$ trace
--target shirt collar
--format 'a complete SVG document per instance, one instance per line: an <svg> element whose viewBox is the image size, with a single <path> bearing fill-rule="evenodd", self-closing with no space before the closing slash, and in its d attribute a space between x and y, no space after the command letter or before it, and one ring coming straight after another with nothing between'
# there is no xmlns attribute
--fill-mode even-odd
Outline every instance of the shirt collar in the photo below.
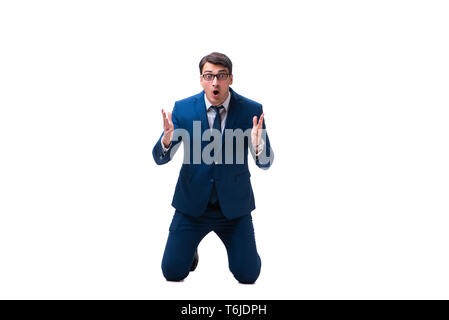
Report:
<svg viewBox="0 0 449 320"><path fill-rule="evenodd" d="M228 95L228 96L224 102L223 101L223 106L227 113L228 110L231 97L231 93L229 90ZM207 98L206 94L204 94L204 98L206 107L206 113L212 105L208 99Z"/></svg>

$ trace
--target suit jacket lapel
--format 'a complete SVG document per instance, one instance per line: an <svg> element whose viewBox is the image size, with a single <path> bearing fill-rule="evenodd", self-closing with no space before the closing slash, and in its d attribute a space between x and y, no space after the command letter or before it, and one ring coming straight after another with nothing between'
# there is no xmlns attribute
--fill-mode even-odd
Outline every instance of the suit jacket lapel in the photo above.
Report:
<svg viewBox="0 0 449 320"><path fill-rule="evenodd" d="M235 120L237 116L238 112L238 102L240 99L238 95L230 88L229 88L231 96L228 112L225 123L225 129L232 129L234 128Z"/></svg>
<svg viewBox="0 0 449 320"><path fill-rule="evenodd" d="M195 104L196 119L194 120L200 120L201 122L201 135L207 129L209 129L209 123L207 118L205 101L204 100L204 96L205 92L204 91L198 95L197 100Z"/></svg>

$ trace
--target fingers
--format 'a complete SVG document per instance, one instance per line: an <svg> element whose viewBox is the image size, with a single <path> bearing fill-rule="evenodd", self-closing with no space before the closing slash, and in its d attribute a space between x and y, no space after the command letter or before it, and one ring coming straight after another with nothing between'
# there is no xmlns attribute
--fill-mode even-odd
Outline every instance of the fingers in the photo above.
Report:
<svg viewBox="0 0 449 320"><path fill-rule="evenodd" d="M262 129L264 116L264 113L262 113L259 119L260 120L257 120L257 116L254 116L253 119L253 127L256 127L256 125L258 129Z"/></svg>
<svg viewBox="0 0 449 320"><path fill-rule="evenodd" d="M167 124L166 121L167 123L166 119L166 115L163 109L161 110L163 121L163 127L165 131L165 129Z"/></svg>
<svg viewBox="0 0 449 320"><path fill-rule="evenodd" d="M167 115L163 109L161 111L163 119L163 124L164 130L168 130L172 125L172 116L171 112L168 112L168 118L167 120Z"/></svg>
<svg viewBox="0 0 449 320"><path fill-rule="evenodd" d="M258 128L258 129L262 129L264 115L263 112L259 119Z"/></svg>

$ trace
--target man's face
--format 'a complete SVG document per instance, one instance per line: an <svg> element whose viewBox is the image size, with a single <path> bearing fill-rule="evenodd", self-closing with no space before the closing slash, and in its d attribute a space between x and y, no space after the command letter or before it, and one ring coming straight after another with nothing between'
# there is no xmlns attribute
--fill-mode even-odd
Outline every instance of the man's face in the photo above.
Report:
<svg viewBox="0 0 449 320"><path fill-rule="evenodd" d="M222 104L226 99L228 95L229 90L229 86L232 84L233 76L229 75L226 79L220 80L215 76L211 81L204 80L203 76L200 76L200 82L205 92L207 99L214 105L218 106ZM202 74L211 74L215 75L222 74L228 74L229 72L228 68L220 65L216 65L208 62L206 62L202 70Z"/></svg>

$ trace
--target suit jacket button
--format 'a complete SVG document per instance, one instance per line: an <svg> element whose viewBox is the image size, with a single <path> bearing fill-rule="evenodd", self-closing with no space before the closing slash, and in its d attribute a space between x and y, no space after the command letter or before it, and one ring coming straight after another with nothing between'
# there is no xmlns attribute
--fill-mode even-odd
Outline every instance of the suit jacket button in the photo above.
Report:
<svg viewBox="0 0 449 320"><path fill-rule="evenodd" d="M214 179L210 179L210 183L213 183L214 181Z"/></svg>

